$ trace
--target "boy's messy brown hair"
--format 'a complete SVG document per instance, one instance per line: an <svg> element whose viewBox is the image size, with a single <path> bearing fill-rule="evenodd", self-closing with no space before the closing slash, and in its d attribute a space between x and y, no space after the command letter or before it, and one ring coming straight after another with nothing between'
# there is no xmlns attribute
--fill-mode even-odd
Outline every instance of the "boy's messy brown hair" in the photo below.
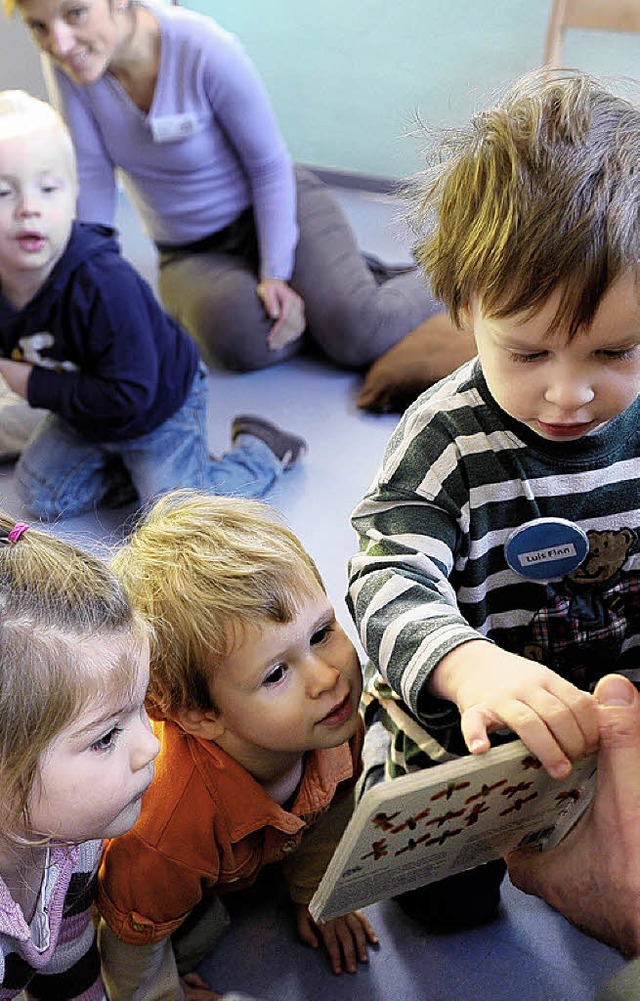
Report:
<svg viewBox="0 0 640 1001"><path fill-rule="evenodd" d="M617 279L630 272L638 276L640 257L640 108L606 90L598 80L580 71L544 69L519 79L496 106L474 116L468 127L449 131L435 155L435 163L414 186L416 231L423 237L416 246L416 257L430 280L433 294L446 305L455 323L461 324L461 310L476 296L486 315L501 317L521 312L535 313L557 289L562 294L551 332L561 327L569 340L592 321L602 297Z"/></svg>

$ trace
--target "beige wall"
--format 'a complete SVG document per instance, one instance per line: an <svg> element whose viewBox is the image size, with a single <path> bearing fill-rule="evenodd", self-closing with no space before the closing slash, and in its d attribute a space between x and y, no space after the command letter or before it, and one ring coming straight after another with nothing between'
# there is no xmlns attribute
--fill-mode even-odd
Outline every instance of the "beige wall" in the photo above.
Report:
<svg viewBox="0 0 640 1001"><path fill-rule="evenodd" d="M40 67L39 56L22 23L16 15L9 21L0 14L0 89L20 88L28 91L35 96L42 98L47 97Z"/></svg>

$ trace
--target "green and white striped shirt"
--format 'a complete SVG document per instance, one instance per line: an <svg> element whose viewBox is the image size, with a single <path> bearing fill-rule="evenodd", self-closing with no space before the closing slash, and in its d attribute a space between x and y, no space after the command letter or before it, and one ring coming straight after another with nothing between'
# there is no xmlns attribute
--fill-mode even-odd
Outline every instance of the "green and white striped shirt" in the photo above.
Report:
<svg viewBox="0 0 640 1001"><path fill-rule="evenodd" d="M640 402L636 402L602 429L573 442L547 441L502 411L490 394L476 359L422 395L403 416L388 444L381 469L353 515L353 524L360 537L360 552L350 562L349 604L363 644L376 669L418 718L428 719L435 704L422 695L427 677L448 651L479 635L510 651L539 660L584 688L608 671L628 667L640 640ZM546 517L569 519L587 532L590 547L584 563L569 576L550 584L527 579L510 569L503 550L510 533L527 522Z"/></svg>

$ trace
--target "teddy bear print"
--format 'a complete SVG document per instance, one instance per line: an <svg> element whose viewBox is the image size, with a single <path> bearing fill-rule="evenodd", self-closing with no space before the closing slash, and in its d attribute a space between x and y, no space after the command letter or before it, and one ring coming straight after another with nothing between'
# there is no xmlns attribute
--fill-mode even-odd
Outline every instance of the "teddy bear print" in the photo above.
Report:
<svg viewBox="0 0 640 1001"><path fill-rule="evenodd" d="M550 582L547 586L547 602L531 619L523 653L528 658L543 663L581 688L590 690L605 671L624 668L626 640L640 633L640 578L636 572L623 570L636 546L636 534L627 527L617 530L587 531L589 546L586 558L578 568L559 581Z"/></svg>

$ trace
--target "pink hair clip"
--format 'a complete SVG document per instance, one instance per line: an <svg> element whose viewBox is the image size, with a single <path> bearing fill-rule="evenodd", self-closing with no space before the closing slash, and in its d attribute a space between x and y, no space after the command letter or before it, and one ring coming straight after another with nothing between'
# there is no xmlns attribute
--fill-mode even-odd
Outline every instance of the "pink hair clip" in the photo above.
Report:
<svg viewBox="0 0 640 1001"><path fill-rule="evenodd" d="M24 533L28 530L30 526L24 523L16 522L12 529L5 535L0 536L0 543L16 543Z"/></svg>

